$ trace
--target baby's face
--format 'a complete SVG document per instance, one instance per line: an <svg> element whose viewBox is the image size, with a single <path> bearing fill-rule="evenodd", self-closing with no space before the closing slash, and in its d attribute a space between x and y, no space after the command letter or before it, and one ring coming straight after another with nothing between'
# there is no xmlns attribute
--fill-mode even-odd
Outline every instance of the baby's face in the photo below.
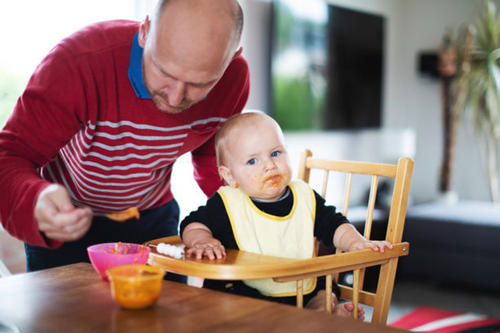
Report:
<svg viewBox="0 0 500 333"><path fill-rule="evenodd" d="M284 193L291 178L291 169L287 152L285 148L282 134L280 129L271 121L263 119L244 126L240 126L232 132L232 137L228 138L226 145L226 166L229 173L229 177L225 177L226 182L231 186L238 187L244 192L251 197L263 200L275 200L281 197Z"/></svg>

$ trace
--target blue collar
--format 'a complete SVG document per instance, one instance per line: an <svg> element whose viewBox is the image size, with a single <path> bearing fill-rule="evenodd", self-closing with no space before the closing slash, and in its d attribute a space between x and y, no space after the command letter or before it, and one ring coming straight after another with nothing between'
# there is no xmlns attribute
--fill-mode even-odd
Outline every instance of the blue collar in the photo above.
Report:
<svg viewBox="0 0 500 333"><path fill-rule="evenodd" d="M129 66L128 70L128 74L130 82L138 98L147 99L152 99L146 87L143 79L142 64L143 48L139 47L138 38L139 31L134 36L131 49Z"/></svg>

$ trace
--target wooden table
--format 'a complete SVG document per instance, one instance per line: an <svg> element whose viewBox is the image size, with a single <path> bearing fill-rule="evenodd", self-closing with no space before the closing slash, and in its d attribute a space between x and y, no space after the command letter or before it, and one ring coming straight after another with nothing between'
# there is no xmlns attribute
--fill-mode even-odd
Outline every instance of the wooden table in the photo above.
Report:
<svg viewBox="0 0 500 333"><path fill-rule="evenodd" d="M160 298L154 306L143 310L123 310L112 300L108 282L102 280L89 263L80 263L41 271L10 276L0 279L0 321L14 324L22 332L179 332L373 332L402 332L398 329L368 324L348 318L336 317L323 312L303 310L290 306L193 287L164 280Z"/></svg>

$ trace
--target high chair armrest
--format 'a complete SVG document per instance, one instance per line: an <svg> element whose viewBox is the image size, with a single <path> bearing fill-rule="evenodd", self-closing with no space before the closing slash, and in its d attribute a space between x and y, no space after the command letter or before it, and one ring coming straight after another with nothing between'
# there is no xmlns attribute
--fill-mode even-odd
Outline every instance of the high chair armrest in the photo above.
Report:
<svg viewBox="0 0 500 333"><path fill-rule="evenodd" d="M368 249L329 255L317 257L309 259L299 260L293 264L289 263L283 265L290 266L286 275L280 275L273 278L275 281L282 282L292 281L300 279L304 279L318 276L322 276L335 273L339 273L383 264L392 258L409 255L409 243L407 242L393 244L393 249L385 249L383 253L378 252ZM299 271L299 274L294 274L295 270Z"/></svg>

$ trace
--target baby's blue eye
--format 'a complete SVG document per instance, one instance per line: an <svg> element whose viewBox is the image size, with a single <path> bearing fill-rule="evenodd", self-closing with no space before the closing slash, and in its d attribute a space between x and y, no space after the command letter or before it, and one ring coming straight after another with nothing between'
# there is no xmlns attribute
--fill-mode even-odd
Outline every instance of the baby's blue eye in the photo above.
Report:
<svg viewBox="0 0 500 333"><path fill-rule="evenodd" d="M281 155L281 152L279 151L275 151L271 153L271 157L277 157Z"/></svg>
<svg viewBox="0 0 500 333"><path fill-rule="evenodd" d="M248 166L249 165L253 165L256 164L257 160L256 158L253 158L247 161Z"/></svg>

